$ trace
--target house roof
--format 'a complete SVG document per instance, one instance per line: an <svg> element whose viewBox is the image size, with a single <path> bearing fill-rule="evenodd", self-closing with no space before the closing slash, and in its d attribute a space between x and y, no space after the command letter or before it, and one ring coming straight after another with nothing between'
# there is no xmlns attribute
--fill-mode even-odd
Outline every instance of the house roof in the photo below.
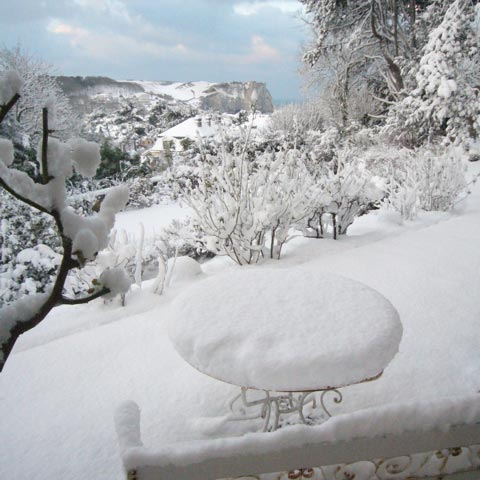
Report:
<svg viewBox="0 0 480 480"><path fill-rule="evenodd" d="M163 151L163 140L174 140L175 143L184 138L189 138L194 140L199 136L202 138L211 137L218 133L221 128L231 128L231 119L227 114L220 117L212 118L210 126L208 123L208 116L196 117L192 117L173 127L161 133L152 147L147 151ZM254 120L254 128L258 127L263 128L269 120L269 115L257 115ZM197 119L202 118L202 126L198 127Z"/></svg>
<svg viewBox="0 0 480 480"><path fill-rule="evenodd" d="M188 137L193 139L199 135L201 137L207 137L215 135L219 128L219 124L212 120L210 127L206 117L202 117L202 126L198 127L197 121L198 117L192 117L160 134L160 137L166 137L183 138Z"/></svg>

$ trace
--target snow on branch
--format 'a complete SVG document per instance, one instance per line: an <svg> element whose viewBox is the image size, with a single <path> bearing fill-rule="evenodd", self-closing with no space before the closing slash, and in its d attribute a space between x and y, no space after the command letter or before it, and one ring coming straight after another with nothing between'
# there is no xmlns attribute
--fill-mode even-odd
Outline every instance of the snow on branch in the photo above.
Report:
<svg viewBox="0 0 480 480"><path fill-rule="evenodd" d="M26 322L36 314L44 303L45 303L51 294L51 289L43 293L32 295L22 297L13 304L3 306L0 310L0 318L2 319L0 322L0 343L12 336L14 328L23 322ZM0 367L6 359L6 355L2 348L0 351Z"/></svg>

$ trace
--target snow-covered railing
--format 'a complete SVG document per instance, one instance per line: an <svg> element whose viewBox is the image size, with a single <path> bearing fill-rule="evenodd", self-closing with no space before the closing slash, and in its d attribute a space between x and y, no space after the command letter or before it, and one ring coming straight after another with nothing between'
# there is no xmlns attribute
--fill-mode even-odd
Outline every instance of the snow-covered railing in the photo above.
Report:
<svg viewBox="0 0 480 480"><path fill-rule="evenodd" d="M118 408L115 421L126 475L129 480L161 480L166 479L205 480L233 478L268 480L296 479L337 480L376 480L436 477L474 480L480 478L480 397L476 395L467 397L454 397L427 403L413 403L366 409L349 414L339 415L318 426L295 425L269 433L252 433L243 436L167 444L156 450L143 446L140 432L140 410L134 402L127 402Z"/></svg>

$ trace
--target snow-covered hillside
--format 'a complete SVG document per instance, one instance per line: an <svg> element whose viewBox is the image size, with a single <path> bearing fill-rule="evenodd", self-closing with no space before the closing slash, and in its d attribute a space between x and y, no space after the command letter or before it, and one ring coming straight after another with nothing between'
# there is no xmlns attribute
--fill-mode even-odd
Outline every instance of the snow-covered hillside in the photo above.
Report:
<svg viewBox="0 0 480 480"><path fill-rule="evenodd" d="M183 101L200 101L201 97L205 96L208 89L214 84L210 82L203 81L183 83L181 82L164 82L142 81L129 81L130 82L141 86L145 92L158 95L169 96L175 99Z"/></svg>
<svg viewBox="0 0 480 480"><path fill-rule="evenodd" d="M147 93L169 97L189 104L197 108L205 110L213 110L218 112L235 113L242 109L247 110L251 107L252 101L252 95L254 91L256 96L255 103L258 111L265 113L271 113L273 109L272 99L268 91L263 83L253 82L238 82L216 83L201 81L188 82L184 83L180 82L131 81L132 84L140 85Z"/></svg>
<svg viewBox="0 0 480 480"><path fill-rule="evenodd" d="M271 113L273 109L272 97L264 83L252 81L248 82L232 82L216 83L204 81L180 82L160 81L126 80L117 81L106 77L68 77L56 77L64 93L86 113L90 112L93 103L113 103L121 97L126 98L136 98L145 103L153 102L151 97L160 97L164 100L172 100L185 103L195 108L206 110L214 110L221 113L236 113L241 110L249 110L252 103L252 95L255 91L254 100L258 111L265 113Z"/></svg>
<svg viewBox="0 0 480 480"><path fill-rule="evenodd" d="M250 111L252 104L252 94L258 112L269 113L273 111L272 99L265 84L257 82L240 82L214 83L203 81L183 83L179 82L127 81L118 81L104 77L57 77L58 82L78 115L79 114L84 135L98 142L110 141L123 149L133 153L140 153L152 146L162 132L199 112L204 111L234 114L242 110Z"/></svg>

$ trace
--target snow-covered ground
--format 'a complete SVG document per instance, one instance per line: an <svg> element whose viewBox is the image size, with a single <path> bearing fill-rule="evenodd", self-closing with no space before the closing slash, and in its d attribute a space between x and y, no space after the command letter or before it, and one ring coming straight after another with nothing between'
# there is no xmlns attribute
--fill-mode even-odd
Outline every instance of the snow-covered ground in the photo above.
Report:
<svg viewBox="0 0 480 480"><path fill-rule="evenodd" d="M105 305L102 300L83 306L56 308L43 323L20 339L0 376L0 477L18 480L81 479L109 480L123 476L113 419L115 407L129 398L137 402L142 412L142 436L147 446L161 447L191 440L239 435L256 427L255 421L242 423L225 421L226 403L238 389L199 373L178 356L169 340L166 328L171 302L191 284L229 269L239 268L226 258L217 258L201 266L203 273L191 277L187 268L173 277L163 296L154 295L148 282L128 295L126 308L117 301ZM447 397L466 397L476 395L480 389L480 356L478 352L480 333L480 249L480 185L476 185L471 196L451 214L424 214L417 222L401 225L394 214L375 211L357 220L346 238L337 241L297 238L287 245L282 260L264 262L282 276L301 265L302 269L340 274L365 283L382 293L398 309L404 330L399 352L379 380L345 389L343 403L335 406L335 413L348 423L348 415L363 409L391 407L406 402L423 402L426 419L433 413L434 402ZM144 221L147 233L178 214L177 207L160 206L138 212L128 212L120 216L118 226L134 232L139 221ZM379 428L402 428L394 416L383 420ZM422 424L422 412L417 411L411 422ZM281 431L272 438L281 438Z"/></svg>
<svg viewBox="0 0 480 480"><path fill-rule="evenodd" d="M185 82L170 82L138 81L134 80L133 82L143 87L146 92L161 95L168 95L178 100L195 102L200 97L205 95L205 92L215 83L204 81L198 81L183 83Z"/></svg>
<svg viewBox="0 0 480 480"><path fill-rule="evenodd" d="M146 236L161 232L162 228L168 225L174 220L182 220L186 218L189 211L187 207L183 208L177 204L162 204L153 206L139 210L128 210L117 215L115 225L115 229L120 230L124 230L129 234L138 235L140 231L140 224L143 224Z"/></svg>

